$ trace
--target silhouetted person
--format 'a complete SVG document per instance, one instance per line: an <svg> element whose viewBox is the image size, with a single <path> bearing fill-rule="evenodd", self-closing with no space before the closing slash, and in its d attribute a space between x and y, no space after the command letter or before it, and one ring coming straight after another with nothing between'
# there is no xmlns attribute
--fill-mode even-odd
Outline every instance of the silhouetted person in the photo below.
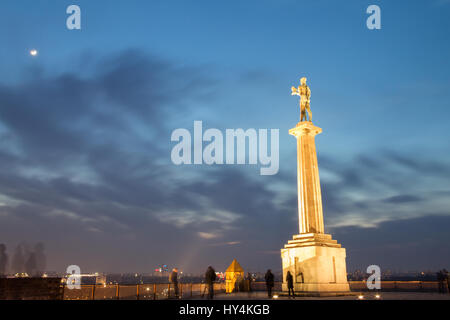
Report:
<svg viewBox="0 0 450 320"><path fill-rule="evenodd" d="M248 293L248 297L252 296L251 295L252 289L252 276L250 272L248 272L246 276L245 282L246 284L246 288Z"/></svg>
<svg viewBox="0 0 450 320"><path fill-rule="evenodd" d="M0 278L6 277L7 271L8 256L6 253L6 247L4 244L0 244Z"/></svg>
<svg viewBox="0 0 450 320"><path fill-rule="evenodd" d="M450 295L450 273L448 273L447 276L447 284L448 292Z"/></svg>
<svg viewBox="0 0 450 320"><path fill-rule="evenodd" d="M439 293L444 293L444 275L442 271L442 270L438 271L437 273L438 289Z"/></svg>
<svg viewBox="0 0 450 320"><path fill-rule="evenodd" d="M46 257L44 251L45 247L44 247L43 243L40 242L35 245L34 249L36 261L36 271L37 275L42 276L43 274L46 270Z"/></svg>
<svg viewBox="0 0 450 320"><path fill-rule="evenodd" d="M175 297L178 298L179 298L178 278L178 269L176 268L175 267L172 271L172 272L169 277L169 281L173 284L174 288Z"/></svg>
<svg viewBox="0 0 450 320"><path fill-rule="evenodd" d="M36 268L37 266L35 253L30 253L30 254L26 263L25 264L25 270L28 275L29 276L31 277L36 275Z"/></svg>
<svg viewBox="0 0 450 320"><path fill-rule="evenodd" d="M449 276L450 276L447 270L445 269L442 270L443 276L444 292L450 293L450 289Z"/></svg>
<svg viewBox="0 0 450 320"><path fill-rule="evenodd" d="M216 275L215 270L211 267L213 266L209 266L205 274L205 281L207 285L208 289L208 299L213 299L214 295L214 282L216 279Z"/></svg>
<svg viewBox="0 0 450 320"><path fill-rule="evenodd" d="M291 295L291 291L292 293L292 297L295 298L294 288L293 283L293 277L289 270L288 272L287 270L286 279L288 290L288 294L290 298Z"/></svg>
<svg viewBox="0 0 450 320"><path fill-rule="evenodd" d="M244 280L242 276L240 275L242 274L237 274L236 277L235 288L236 292L242 292L244 290L243 285L243 280Z"/></svg>
<svg viewBox="0 0 450 320"><path fill-rule="evenodd" d="M248 272L247 275L248 291L249 292L253 291L252 290L252 276L250 272Z"/></svg>
<svg viewBox="0 0 450 320"><path fill-rule="evenodd" d="M272 298L272 290L274 286L274 276L270 269L268 269L265 275L265 279L268 296L270 298Z"/></svg>
<svg viewBox="0 0 450 320"><path fill-rule="evenodd" d="M24 265L25 263L23 253L22 245L20 244L16 247L12 261L12 269L13 273L17 273L20 274L24 272Z"/></svg>
<svg viewBox="0 0 450 320"><path fill-rule="evenodd" d="M448 272L446 272L448 271L444 269L447 277L446 281L447 279L447 286L448 292L450 295L450 273Z"/></svg>

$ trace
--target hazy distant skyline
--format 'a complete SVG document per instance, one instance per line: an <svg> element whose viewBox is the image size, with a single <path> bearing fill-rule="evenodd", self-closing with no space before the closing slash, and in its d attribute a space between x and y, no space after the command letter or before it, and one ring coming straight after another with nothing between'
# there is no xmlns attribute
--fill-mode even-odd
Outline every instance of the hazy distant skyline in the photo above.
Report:
<svg viewBox="0 0 450 320"><path fill-rule="evenodd" d="M194 1L75 1L82 8L82 31L66 30L66 8L74 1L5 1L0 3L0 243L6 243L10 258L19 242L46 244L47 269L61 272L69 265L78 264L84 272L150 272L162 264L175 265L189 273L203 272L209 264L223 271L235 257L246 270L281 269L280 249L298 230L296 188L296 142L287 132L299 121L298 98L290 96L290 87L306 76L312 91L311 104L314 124L324 129L316 139L323 198L325 227L347 250L347 270L362 269L373 263L384 269L408 270L439 269L450 266L450 145L449 140L450 90L450 2L376 1L382 11L382 30L370 31L365 26L366 8L375 1ZM260 176L257 166L174 166L171 161L171 132L178 128L192 129L195 120L202 120L205 128L280 129L280 172L274 176ZM35 48L39 55L30 57L29 50Z"/></svg>

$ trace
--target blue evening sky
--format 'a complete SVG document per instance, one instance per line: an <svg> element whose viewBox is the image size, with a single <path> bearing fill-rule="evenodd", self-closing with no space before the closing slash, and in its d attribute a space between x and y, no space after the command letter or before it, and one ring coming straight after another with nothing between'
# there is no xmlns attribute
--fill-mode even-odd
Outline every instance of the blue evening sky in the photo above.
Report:
<svg viewBox="0 0 450 320"><path fill-rule="evenodd" d="M77 248L94 242L105 256L94 263L95 250L91 248L76 256L89 270L144 271L163 261L195 271L215 262L220 269L237 256L252 269L279 268L279 249L296 231L296 143L287 131L299 121L298 98L290 96L290 87L306 76L312 91L311 104L314 124L324 129L316 139L324 199L324 213L328 231L336 234L348 251L350 268L361 268L374 259L387 268L437 268L450 261L437 253L425 262L416 260L415 254L449 239L440 228L450 225L450 142L450 0L412 1L323 1L268 0L250 1L130 1L3 0L0 5L0 138L1 153L0 230L11 256L17 243L44 241L48 249L49 268L62 269L71 256L54 243L61 235L53 230L62 227L76 230L63 243ZM280 128L280 173L275 177L261 177L255 166L174 166L170 159L170 133L177 128L192 129L194 120L202 120L205 128ZM416 225L429 226L423 233L428 242L412 244L408 239L379 238L396 223L415 230ZM66 30L66 8L73 3L81 6L82 30ZM382 30L368 30L366 8L372 4L380 5ZM405 255L386 260L382 250L404 240ZM166 241L152 233L157 229L180 235ZM116 250L125 250L132 263L127 264L116 258ZM176 259L177 252L190 252L192 261ZM363 251L369 246L380 255L371 260ZM43 230L32 230L35 221L49 221ZM364 233L372 236L364 248L357 244ZM40 52L35 58L28 53L33 47ZM161 243L148 249L143 243ZM159 252L163 246L174 255ZM263 236L272 229L273 237ZM116 240L117 233L126 234Z"/></svg>

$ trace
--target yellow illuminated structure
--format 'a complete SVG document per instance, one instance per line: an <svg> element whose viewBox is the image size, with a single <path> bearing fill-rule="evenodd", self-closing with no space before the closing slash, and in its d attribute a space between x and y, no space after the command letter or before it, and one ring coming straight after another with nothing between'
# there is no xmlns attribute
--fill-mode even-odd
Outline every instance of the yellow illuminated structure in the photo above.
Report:
<svg viewBox="0 0 450 320"><path fill-rule="evenodd" d="M239 285L239 282L244 279L244 270L237 261L235 258L227 269L225 277L226 277L226 293L231 293L234 291L236 284Z"/></svg>
<svg viewBox="0 0 450 320"><path fill-rule="evenodd" d="M294 290L301 292L349 292L349 285L347 281L346 264L346 250L329 235L324 233L324 227L321 190L317 158L315 142L315 136L321 133L322 129L313 125L311 121L300 121L295 128L290 129L289 133L297 139L297 178L299 229L299 234L294 236L281 250L283 273L283 291L287 291L286 275L288 270L294 277ZM306 85L306 78L302 78L303 89L292 87L292 93L297 92L301 97L301 109L302 115L301 120L306 119L305 109L311 117L309 106L310 89Z"/></svg>

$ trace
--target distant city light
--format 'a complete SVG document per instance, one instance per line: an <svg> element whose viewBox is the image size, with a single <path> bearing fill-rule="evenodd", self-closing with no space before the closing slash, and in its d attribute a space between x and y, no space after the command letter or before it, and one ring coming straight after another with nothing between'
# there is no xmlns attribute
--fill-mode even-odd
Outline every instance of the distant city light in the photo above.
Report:
<svg viewBox="0 0 450 320"><path fill-rule="evenodd" d="M38 51L36 49L32 49L31 51L30 49L30 55L33 56L37 56L38 55Z"/></svg>
<svg viewBox="0 0 450 320"><path fill-rule="evenodd" d="M280 297L277 295L273 295L273 299L278 299Z"/></svg>
<svg viewBox="0 0 450 320"><path fill-rule="evenodd" d="M376 295L375 296L376 299L380 299L382 297L378 294Z"/></svg>
<svg viewBox="0 0 450 320"><path fill-rule="evenodd" d="M358 298L359 300L363 300L364 298L364 296L363 295L359 295Z"/></svg>

